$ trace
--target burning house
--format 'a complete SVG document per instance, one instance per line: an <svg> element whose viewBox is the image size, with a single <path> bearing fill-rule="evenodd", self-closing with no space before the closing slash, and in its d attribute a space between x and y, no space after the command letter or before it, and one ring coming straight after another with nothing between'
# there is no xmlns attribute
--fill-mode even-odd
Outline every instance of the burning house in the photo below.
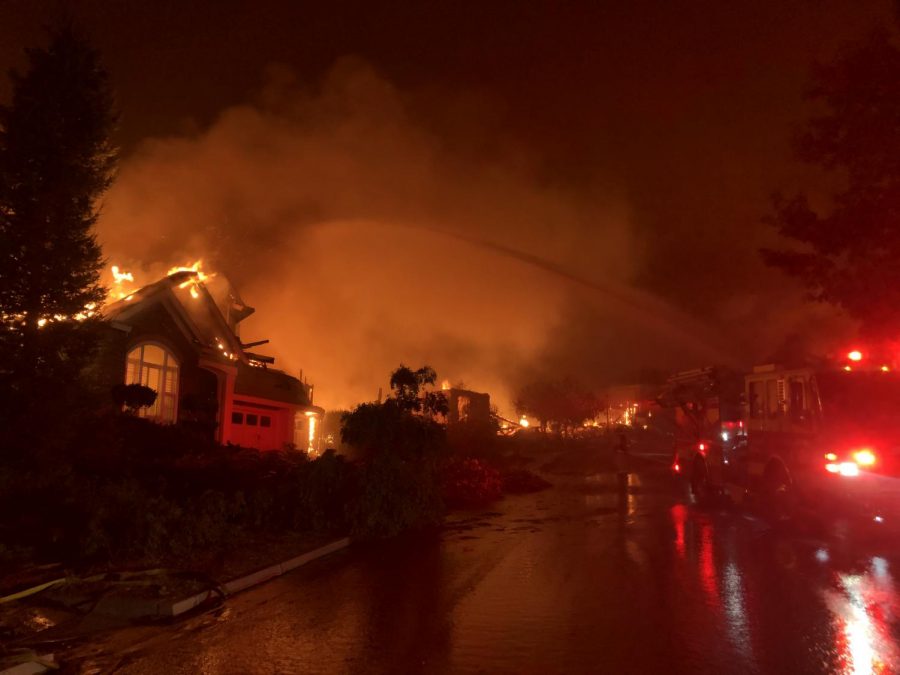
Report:
<svg viewBox="0 0 900 675"><path fill-rule="evenodd" d="M280 449L291 445L311 453L319 452L319 423L325 411L313 405L312 386L272 366L275 359L248 350L268 341L245 344L240 339L240 323L255 311L243 301L224 276L207 277L196 268L176 270L156 282L126 294L104 308L103 313L112 334L103 363L111 383L142 384L158 392L153 406L139 410L141 415L160 423L193 422L208 427L219 442L266 450Z"/></svg>
<svg viewBox="0 0 900 675"><path fill-rule="evenodd" d="M442 392L447 399L448 406L447 423L452 424L463 422L489 422L491 419L490 398L489 394L453 387L445 382L442 386Z"/></svg>

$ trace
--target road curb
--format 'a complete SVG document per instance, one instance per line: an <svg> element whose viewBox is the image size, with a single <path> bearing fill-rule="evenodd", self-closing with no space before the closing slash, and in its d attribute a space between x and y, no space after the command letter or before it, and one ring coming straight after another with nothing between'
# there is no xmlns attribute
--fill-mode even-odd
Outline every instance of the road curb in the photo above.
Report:
<svg viewBox="0 0 900 675"><path fill-rule="evenodd" d="M350 538L341 538L302 554L199 592L176 600L167 599L161 600L126 597L113 595L103 598L93 610L98 613L120 618L133 619L173 618L188 612L209 601L229 596L249 588L259 585L308 563L347 547L350 542Z"/></svg>
<svg viewBox="0 0 900 675"><path fill-rule="evenodd" d="M0 670L0 675L37 675L58 667L54 658L54 653L46 654L36 655L31 659Z"/></svg>
<svg viewBox="0 0 900 675"><path fill-rule="evenodd" d="M350 543L350 538L341 538L308 552L224 583L218 588L204 591L173 602L157 602L155 615L161 617L176 617L195 608L208 600L223 596L229 596L255 586L259 585L320 558L331 554L347 547Z"/></svg>
<svg viewBox="0 0 900 675"><path fill-rule="evenodd" d="M185 613L212 599L227 597L271 580L316 560L348 547L351 539L345 537L328 543L310 551L248 574L228 581L213 589L209 589L174 601L168 600L158 601L129 598L113 598L103 607L98 606L95 611L123 618L135 619L172 618ZM0 670L0 675L34 675L47 672L58 667L52 654L34 654L27 657L22 657L21 661Z"/></svg>

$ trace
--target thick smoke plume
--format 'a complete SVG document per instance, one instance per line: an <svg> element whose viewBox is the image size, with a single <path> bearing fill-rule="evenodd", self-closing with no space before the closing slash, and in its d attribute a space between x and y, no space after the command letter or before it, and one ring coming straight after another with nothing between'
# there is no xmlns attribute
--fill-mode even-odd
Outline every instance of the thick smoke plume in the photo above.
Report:
<svg viewBox="0 0 900 675"><path fill-rule="evenodd" d="M126 160L105 205L99 232L109 259L125 268L156 271L202 258L206 269L227 274L256 312L241 329L244 341L269 338L278 366L296 374L301 370L316 386L316 402L330 408L373 399L398 363L433 365L441 378L489 392L507 414L516 387L524 378L551 373L592 379L631 376L641 363L667 368L680 359L699 365L718 356L693 327L628 290L641 265L626 203L601 181L572 190L546 179L525 151L483 131L440 133L421 111L435 108L434 95L402 93L362 62L350 59L338 63L317 88L301 88L283 71L275 70L257 103L226 109L209 128L195 135L149 140Z"/></svg>

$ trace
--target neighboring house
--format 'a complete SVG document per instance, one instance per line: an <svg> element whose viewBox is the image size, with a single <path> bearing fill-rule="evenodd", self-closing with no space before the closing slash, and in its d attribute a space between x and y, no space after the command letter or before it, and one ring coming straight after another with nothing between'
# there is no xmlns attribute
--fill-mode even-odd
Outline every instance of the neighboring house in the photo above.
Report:
<svg viewBox="0 0 900 675"><path fill-rule="evenodd" d="M448 412L446 421L450 424L469 421L474 422L491 422L490 399L489 394L451 387L441 390L447 399L448 407Z"/></svg>
<svg viewBox="0 0 900 675"><path fill-rule="evenodd" d="M181 271L161 279L104 308L103 314L113 332L103 362L109 383L139 383L154 389L158 395L155 404L139 413L160 423L192 422L210 430L219 442L266 450L281 449L291 445L311 453L320 451L318 427L325 410L312 405L312 386L271 366L275 360L246 350L252 346L241 343L239 324L255 310L245 304L222 275L201 282L197 272Z"/></svg>

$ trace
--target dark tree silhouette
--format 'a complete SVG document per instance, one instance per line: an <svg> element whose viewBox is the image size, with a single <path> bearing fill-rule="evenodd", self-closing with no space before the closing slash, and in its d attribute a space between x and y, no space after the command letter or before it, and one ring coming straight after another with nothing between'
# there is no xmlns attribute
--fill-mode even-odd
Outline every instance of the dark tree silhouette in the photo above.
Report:
<svg viewBox="0 0 900 675"><path fill-rule="evenodd" d="M111 182L117 156L110 138L116 120L110 86L95 51L68 26L51 33L48 47L27 50L28 68L24 73L11 72L12 92L10 104L0 107L0 375L13 390L36 379L51 383L73 378L91 355L93 321L80 319L103 302L106 290L100 285L101 249L92 230L98 215L98 201Z"/></svg>
<svg viewBox="0 0 900 675"><path fill-rule="evenodd" d="M428 413L443 400L443 412L446 413L446 399L438 392L423 392L421 388L433 384L436 378L434 370L426 366L415 371L402 365L390 375L391 395L383 402L362 404L341 416L341 441L352 448L362 467L362 492L358 503L352 514L353 530L358 536L390 536L405 529L412 529L435 524L440 521L443 508L438 481L438 463L446 453L446 429ZM425 400L428 394L438 394L431 404Z"/></svg>
<svg viewBox="0 0 900 675"><path fill-rule="evenodd" d="M829 209L814 207L805 193L788 198L776 195L774 213L768 220L781 234L799 245L783 250L762 250L763 260L803 282L811 299L832 303L860 321L864 333L873 338L896 338L900 333L900 151L900 52L886 29L873 32L864 42L846 48L833 63L816 68L810 96L823 112L809 120L796 142L799 158L833 173L840 186L831 196Z"/></svg>
<svg viewBox="0 0 900 675"><path fill-rule="evenodd" d="M441 414L446 415L448 411L446 398L441 392L425 391L426 386L436 384L436 374L434 369L427 365L414 371L401 363L398 369L393 372L390 379L390 385L392 392L392 401L403 410L414 412L425 412L432 415Z"/></svg>
<svg viewBox="0 0 900 675"><path fill-rule="evenodd" d="M432 419L435 415L448 413L446 397L439 392L423 391L425 386L434 384L436 377L435 371L427 366L415 371L401 364L390 376L391 395L382 403L363 403L351 411L343 414L341 421L341 438L343 442L355 447L365 455L385 451L405 456L423 456L432 455L443 447L445 433L443 427Z"/></svg>

